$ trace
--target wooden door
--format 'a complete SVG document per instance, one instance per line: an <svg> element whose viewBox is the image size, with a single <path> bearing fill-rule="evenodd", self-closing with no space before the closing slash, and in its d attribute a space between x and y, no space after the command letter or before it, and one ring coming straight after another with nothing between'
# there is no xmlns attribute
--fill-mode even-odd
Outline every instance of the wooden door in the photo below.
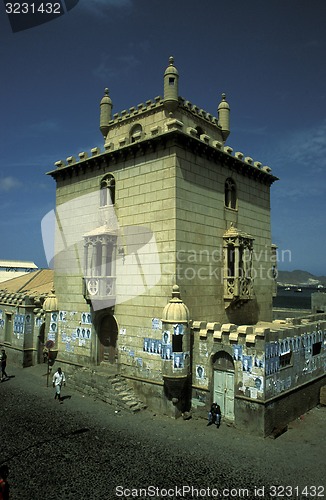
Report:
<svg viewBox="0 0 326 500"><path fill-rule="evenodd" d="M234 421L234 373L225 371L218 370L214 370L214 401L221 407L222 417L230 421Z"/></svg>

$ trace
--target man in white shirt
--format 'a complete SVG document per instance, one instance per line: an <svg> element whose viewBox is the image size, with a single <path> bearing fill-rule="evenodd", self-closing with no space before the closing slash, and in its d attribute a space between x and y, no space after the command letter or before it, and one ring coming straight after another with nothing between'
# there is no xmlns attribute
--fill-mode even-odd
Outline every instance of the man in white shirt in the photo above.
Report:
<svg viewBox="0 0 326 500"><path fill-rule="evenodd" d="M53 376L53 388L57 389L56 390L55 396L54 400L58 398L60 403L62 403L61 396L61 388L63 384L65 387L65 376L60 367L58 369Z"/></svg>

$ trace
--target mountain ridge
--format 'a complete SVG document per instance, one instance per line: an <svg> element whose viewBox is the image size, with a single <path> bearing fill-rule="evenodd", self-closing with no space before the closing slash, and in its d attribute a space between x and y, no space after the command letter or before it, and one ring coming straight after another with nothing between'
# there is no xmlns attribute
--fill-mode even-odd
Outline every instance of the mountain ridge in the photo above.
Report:
<svg viewBox="0 0 326 500"><path fill-rule="evenodd" d="M278 271L277 282L283 285L289 284L296 285L305 285L316 286L321 285L326 286L326 276L317 276L313 274L303 270L295 270L291 271Z"/></svg>

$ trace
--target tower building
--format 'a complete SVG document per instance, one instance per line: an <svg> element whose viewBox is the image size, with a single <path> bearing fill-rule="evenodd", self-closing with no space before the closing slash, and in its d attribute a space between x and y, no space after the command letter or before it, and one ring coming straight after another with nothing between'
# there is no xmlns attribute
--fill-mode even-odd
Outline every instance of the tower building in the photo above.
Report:
<svg viewBox="0 0 326 500"><path fill-rule="evenodd" d="M270 221L270 187L277 179L269 167L243 153L234 151L226 142L230 133L230 108L224 93L217 107L217 117L179 96L179 73L171 56L163 77L163 95L112 115L113 105L107 88L100 104L100 131L104 138L103 149L95 148L89 153L81 152L77 161L73 155L58 163L49 173L56 182L56 212L52 214L55 226L54 285L60 319L55 339L56 355L72 379L80 377L82 367L123 376L148 406L174 416L191 412L205 414L213 399L219 401L225 416L239 426L246 425L248 412L256 404L252 427L265 435L272 423L266 424L266 401L276 396L272 379L278 371L266 358L266 346L285 338L284 331L276 337L272 331L272 299L275 288L275 249L272 245ZM245 372L245 359L251 371Z"/></svg>

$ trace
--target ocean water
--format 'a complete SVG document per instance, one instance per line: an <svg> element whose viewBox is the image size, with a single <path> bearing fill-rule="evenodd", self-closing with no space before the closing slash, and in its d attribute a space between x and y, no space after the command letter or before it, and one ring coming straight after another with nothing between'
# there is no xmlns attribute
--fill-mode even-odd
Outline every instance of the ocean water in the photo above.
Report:
<svg viewBox="0 0 326 500"><path fill-rule="evenodd" d="M318 291L316 288L302 288L302 292L297 292L293 290L286 290L282 287L278 287L277 292L277 297L273 297L273 308L306 309L311 310L311 294Z"/></svg>

